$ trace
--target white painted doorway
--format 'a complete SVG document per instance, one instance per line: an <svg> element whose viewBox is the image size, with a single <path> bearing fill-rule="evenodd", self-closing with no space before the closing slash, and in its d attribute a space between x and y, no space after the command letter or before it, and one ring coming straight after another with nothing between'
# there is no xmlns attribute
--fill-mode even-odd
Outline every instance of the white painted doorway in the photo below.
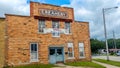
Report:
<svg viewBox="0 0 120 68"><path fill-rule="evenodd" d="M30 62L38 62L38 43L31 43L30 46Z"/></svg>

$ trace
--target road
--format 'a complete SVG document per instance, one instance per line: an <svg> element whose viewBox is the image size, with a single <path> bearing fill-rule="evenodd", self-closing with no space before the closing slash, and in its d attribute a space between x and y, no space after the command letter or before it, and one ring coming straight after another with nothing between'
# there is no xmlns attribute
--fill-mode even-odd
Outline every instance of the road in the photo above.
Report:
<svg viewBox="0 0 120 68"><path fill-rule="evenodd" d="M109 56L109 59L115 61L120 61L120 56ZM104 56L92 56L92 59L98 58L102 59L106 59L108 57Z"/></svg>

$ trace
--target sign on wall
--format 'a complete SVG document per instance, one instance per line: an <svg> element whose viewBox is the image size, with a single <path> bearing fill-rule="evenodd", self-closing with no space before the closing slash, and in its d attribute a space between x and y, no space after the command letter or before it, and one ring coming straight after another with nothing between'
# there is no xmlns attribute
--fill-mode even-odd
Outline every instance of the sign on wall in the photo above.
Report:
<svg viewBox="0 0 120 68"><path fill-rule="evenodd" d="M66 34L65 29L58 29L48 28L44 28L44 33L50 33L57 32Z"/></svg>
<svg viewBox="0 0 120 68"><path fill-rule="evenodd" d="M56 17L67 18L68 16L67 12L60 11L56 10L48 9L40 9L40 14L44 16L49 16Z"/></svg>

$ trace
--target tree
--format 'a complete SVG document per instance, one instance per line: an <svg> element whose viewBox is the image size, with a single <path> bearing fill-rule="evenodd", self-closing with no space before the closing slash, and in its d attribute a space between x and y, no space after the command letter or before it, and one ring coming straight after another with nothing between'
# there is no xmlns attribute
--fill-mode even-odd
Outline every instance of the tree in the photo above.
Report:
<svg viewBox="0 0 120 68"><path fill-rule="evenodd" d="M105 43L105 41L101 41L97 39L90 39L91 45L91 49L92 53L98 53L98 50L101 49L105 49L106 48ZM108 45L109 49L111 49L115 48L115 46L113 40L114 39L108 39L107 42L108 40ZM120 39L115 39L116 43L117 50L118 49L120 49Z"/></svg>
<svg viewBox="0 0 120 68"><path fill-rule="evenodd" d="M92 53L98 53L99 48L100 49L104 49L105 47L104 41L102 41L95 39L90 39L91 45L91 49Z"/></svg>
<svg viewBox="0 0 120 68"><path fill-rule="evenodd" d="M113 39L108 39L108 43L109 49L114 49L115 47ZM115 39L116 43L117 50L118 49L120 49L120 39Z"/></svg>

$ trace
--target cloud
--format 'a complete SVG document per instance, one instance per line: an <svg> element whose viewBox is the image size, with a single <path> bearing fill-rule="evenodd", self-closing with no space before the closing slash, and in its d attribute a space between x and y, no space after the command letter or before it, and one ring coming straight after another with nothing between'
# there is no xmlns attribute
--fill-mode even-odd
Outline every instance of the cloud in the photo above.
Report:
<svg viewBox="0 0 120 68"><path fill-rule="evenodd" d="M74 8L75 20L84 21L88 21L90 25L90 32L91 38L95 38L103 40L104 38L103 20L102 13L102 8L107 8L116 6L120 6L120 0L70 0L70 4L64 4L60 6L74 7L72 8ZM28 10L30 10L29 3L28 5L27 0L0 0L0 17L4 17L4 15L5 13L10 14L28 15L29 15L30 11ZM116 9L112 9L104 12L106 12L105 14L106 18L104 19L106 19L107 31L108 38L111 38L112 36L112 32L114 29L117 38L120 38L120 29L119 31L120 23L120 8ZM35 0L39 2L45 3L48 0Z"/></svg>
<svg viewBox="0 0 120 68"><path fill-rule="evenodd" d="M14 14L25 15L29 15L29 4L27 4L27 0L0 0L0 7L1 5L0 10L1 8L0 13L0 17L4 17L4 15L5 13L10 14Z"/></svg>
<svg viewBox="0 0 120 68"><path fill-rule="evenodd" d="M102 40L104 40L104 34L103 23L102 8L107 8L116 6L120 6L120 0L70 0L71 3L68 5L61 5L64 6L73 7L74 9L75 19L81 21L88 21L90 25L90 32L91 38L96 38ZM112 38L112 34L113 30L115 31L117 39L118 38L120 38L120 29L119 31L120 23L120 18L119 20L120 16L120 8L116 9L113 9L105 11L106 13L105 12L106 19L105 17L106 21L107 29L107 34L108 38Z"/></svg>
<svg viewBox="0 0 120 68"><path fill-rule="evenodd" d="M29 16L30 14L30 6L28 1L31 1L29 0L0 0L0 10L1 8L0 13L0 17L5 17L4 13L5 14L14 14L21 15L25 15ZM30 0L33 1L38 2L45 3L45 0Z"/></svg>

